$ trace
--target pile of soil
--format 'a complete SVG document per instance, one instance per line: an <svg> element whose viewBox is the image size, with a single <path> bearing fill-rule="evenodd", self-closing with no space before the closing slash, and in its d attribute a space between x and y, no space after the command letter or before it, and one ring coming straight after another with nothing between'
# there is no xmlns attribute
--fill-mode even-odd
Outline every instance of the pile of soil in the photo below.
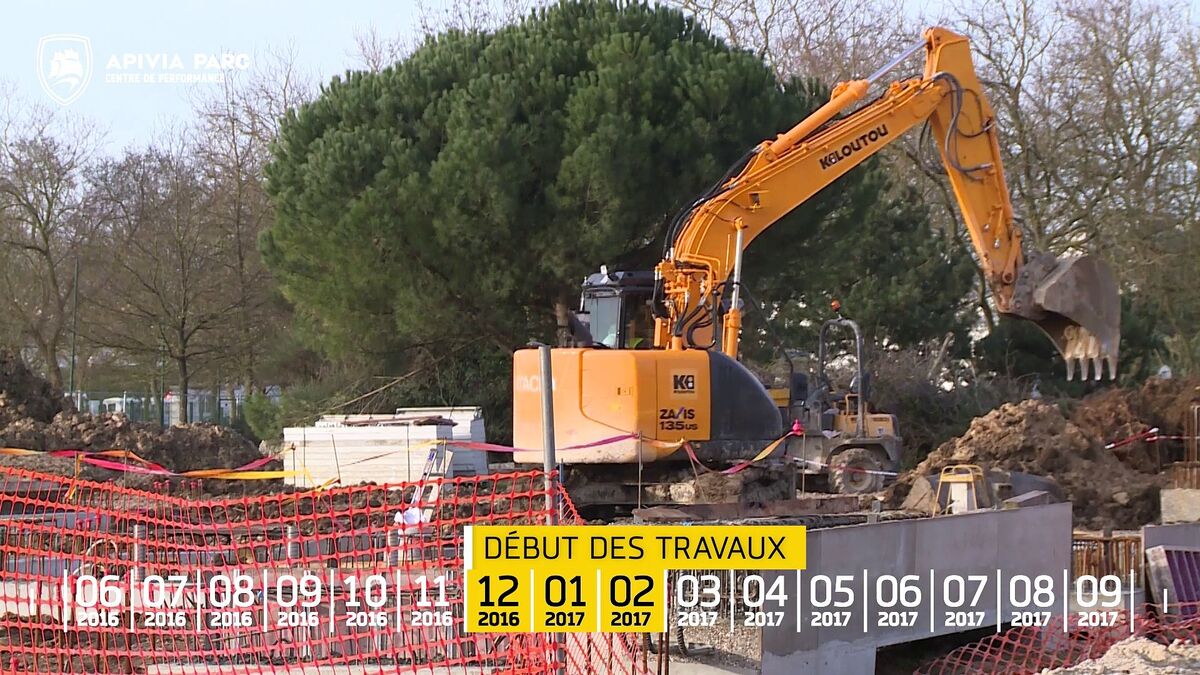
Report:
<svg viewBox="0 0 1200 675"><path fill-rule="evenodd" d="M47 423L64 410L71 410L71 405L62 392L52 387L48 381L32 372L21 359L9 351L0 349L0 427L24 420Z"/></svg>
<svg viewBox="0 0 1200 675"><path fill-rule="evenodd" d="M0 349L0 446L37 450L76 449L90 451L116 449L129 450L148 460L179 472L201 469L238 467L262 457L254 443L229 428L208 424L175 425L164 429L155 424L133 422L121 414L90 415L75 411L64 395L28 368L20 358ZM0 456L0 464L62 475L75 475L75 463L71 458ZM163 478L124 473L123 478L128 486L147 487ZM82 473L85 478L96 480L112 480L114 472L85 464ZM229 491L235 481L205 481L205 490L215 494ZM254 481L251 486L236 486L240 493L244 487L254 487L256 492L278 488L276 481Z"/></svg>
<svg viewBox="0 0 1200 675"><path fill-rule="evenodd" d="M1182 436L1193 405L1200 404L1200 380L1192 378L1178 379L1151 378L1138 389L1111 389L1093 394L1083 399L1075 406L1070 420L1102 443L1111 443L1134 437L1156 427L1163 436ZM1121 446L1113 451L1126 465L1146 473L1158 473L1161 465L1176 459L1170 455L1178 447L1178 443L1149 443L1138 441Z"/></svg>
<svg viewBox="0 0 1200 675"><path fill-rule="evenodd" d="M1159 513L1158 493L1163 480L1160 476L1144 474L1124 464L1097 439L1066 418L1056 406L1040 400L1027 400L1016 404L1006 404L973 421L966 433L941 445L913 470L901 476L885 497L891 506L900 506L917 477L938 473L945 466L964 463L981 465L985 468L1018 471L1049 477L1059 484L1073 504L1076 525L1093 529L1123 529L1139 527L1156 519Z"/></svg>

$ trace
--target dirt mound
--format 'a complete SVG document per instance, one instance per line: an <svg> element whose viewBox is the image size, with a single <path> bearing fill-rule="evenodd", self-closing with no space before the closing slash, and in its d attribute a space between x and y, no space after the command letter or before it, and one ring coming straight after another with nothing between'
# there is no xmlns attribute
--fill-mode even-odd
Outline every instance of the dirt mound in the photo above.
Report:
<svg viewBox="0 0 1200 675"><path fill-rule="evenodd" d="M1200 379L1166 379L1152 378L1137 389L1111 389L1089 395L1075 405L1071 417L1071 421L1103 444L1128 439L1156 427L1164 436L1178 436L1183 434L1187 416L1191 414L1192 405L1200 403ZM1172 462L1171 445L1139 441L1118 447L1114 452L1125 464L1145 473L1157 473L1161 463Z"/></svg>
<svg viewBox="0 0 1200 675"><path fill-rule="evenodd" d="M177 425L163 429L154 424L132 422L122 414L89 415L75 411L60 391L32 372L21 360L10 353L0 351L0 446L39 450L74 449L93 451L116 449L129 450L148 460L179 472L200 469L238 467L263 456L250 441L229 428L207 424ZM65 475L74 475L76 462L69 459L46 457L0 457L0 464ZM83 471L84 477L97 480L111 480L115 473L88 465ZM144 487L163 478L125 474L126 485ZM205 481L205 488L212 493L227 492L235 481ZM254 481L255 492L277 486L271 482Z"/></svg>
<svg viewBox="0 0 1200 675"><path fill-rule="evenodd" d="M1183 433L1187 417L1191 414L1191 407L1200 403L1200 378L1168 379L1151 378L1135 393L1136 408L1148 424L1159 428L1165 434L1177 435Z"/></svg>
<svg viewBox="0 0 1200 675"><path fill-rule="evenodd" d="M1112 443L1143 434L1151 428L1143 419L1129 390L1111 389L1090 395L1079 402L1071 416L1071 421L1080 428L1088 430L1100 443ZM1159 469L1158 447L1154 444L1138 441L1122 445L1112 451L1117 458L1130 467L1146 473L1156 473Z"/></svg>
<svg viewBox="0 0 1200 675"><path fill-rule="evenodd" d="M901 504L917 477L937 473L945 466L963 463L978 464L988 468L1020 471L1055 479L1073 503L1076 524L1094 529L1139 527L1158 518L1160 477L1144 475L1126 466L1095 439L1065 417L1056 406L1039 400L1029 400L1014 404L1006 404L973 421L965 434L941 445L912 471L900 477L888 494L889 504Z"/></svg>

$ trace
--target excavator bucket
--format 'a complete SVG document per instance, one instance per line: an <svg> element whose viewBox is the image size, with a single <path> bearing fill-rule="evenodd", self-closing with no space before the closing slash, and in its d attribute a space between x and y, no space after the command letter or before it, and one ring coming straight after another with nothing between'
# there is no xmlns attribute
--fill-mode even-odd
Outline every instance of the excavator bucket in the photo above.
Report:
<svg viewBox="0 0 1200 675"><path fill-rule="evenodd" d="M1110 267L1100 259L1090 255L1059 259L1049 254L1034 252L1027 259L1016 282L1010 313L1034 322L1050 337L1066 362L1068 380L1073 379L1077 365L1083 380L1091 374L1096 381L1102 379L1104 362L1108 364L1110 380L1116 377L1120 337L1120 303L1118 287Z"/></svg>

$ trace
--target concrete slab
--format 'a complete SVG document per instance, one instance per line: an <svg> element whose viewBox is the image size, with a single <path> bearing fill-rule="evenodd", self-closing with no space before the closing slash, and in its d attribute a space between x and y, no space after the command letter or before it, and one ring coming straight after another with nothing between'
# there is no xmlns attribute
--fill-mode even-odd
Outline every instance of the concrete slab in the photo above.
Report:
<svg viewBox="0 0 1200 675"><path fill-rule="evenodd" d="M1187 523L1185 524L1149 525L1142 528L1143 549L1148 549L1158 546L1168 546L1200 548L1200 523Z"/></svg>
<svg viewBox="0 0 1200 675"><path fill-rule="evenodd" d="M802 572L763 573L769 586L780 575L784 581L783 621L762 631L762 673L873 673L877 647L992 626L1011 620L1013 576L1020 575L1032 579L1046 575L1059 603L1065 594L1064 576L1071 568L1072 525L1070 504L1054 504L999 511L981 511L962 515L816 530L808 536L808 568ZM840 597L851 599L846 607L836 609L839 621L816 625L835 606L817 599L836 588L845 588ZM956 590L960 579L969 595L981 587L978 603L955 608L946 601ZM894 600L897 591L921 598L911 608ZM971 610L967 626L958 624L958 609ZM849 621L840 621L842 611L849 613Z"/></svg>

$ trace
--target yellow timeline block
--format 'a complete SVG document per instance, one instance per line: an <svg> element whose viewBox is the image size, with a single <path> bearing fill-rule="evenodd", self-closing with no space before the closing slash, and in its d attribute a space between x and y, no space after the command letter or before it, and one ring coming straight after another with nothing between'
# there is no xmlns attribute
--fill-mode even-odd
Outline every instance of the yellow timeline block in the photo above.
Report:
<svg viewBox="0 0 1200 675"><path fill-rule="evenodd" d="M467 569L527 569L531 567L545 571L557 571L568 565L576 570L597 569L661 573L662 569L777 570L800 570L806 565L806 529L802 526L662 525L562 526L534 525L524 526L468 526L466 564Z"/></svg>
<svg viewBox="0 0 1200 675"><path fill-rule="evenodd" d="M801 526L641 526L470 526L466 535L466 628L472 632L655 632L667 630L667 571L685 569L756 570L803 570L806 562L805 529Z"/></svg>
<svg viewBox="0 0 1200 675"><path fill-rule="evenodd" d="M575 568L579 571L536 571L534 575L535 596L533 610L533 620L534 630L540 632L596 632L600 626L599 580L595 570Z"/></svg>
<svg viewBox="0 0 1200 675"><path fill-rule="evenodd" d="M465 574L465 607L467 632L529 632L533 630L534 584L529 569L521 570L517 569L510 571L467 570Z"/></svg>
<svg viewBox="0 0 1200 675"><path fill-rule="evenodd" d="M668 630L667 615L667 583L665 570L656 573L626 572L610 572L600 571L600 632L664 632Z"/></svg>

